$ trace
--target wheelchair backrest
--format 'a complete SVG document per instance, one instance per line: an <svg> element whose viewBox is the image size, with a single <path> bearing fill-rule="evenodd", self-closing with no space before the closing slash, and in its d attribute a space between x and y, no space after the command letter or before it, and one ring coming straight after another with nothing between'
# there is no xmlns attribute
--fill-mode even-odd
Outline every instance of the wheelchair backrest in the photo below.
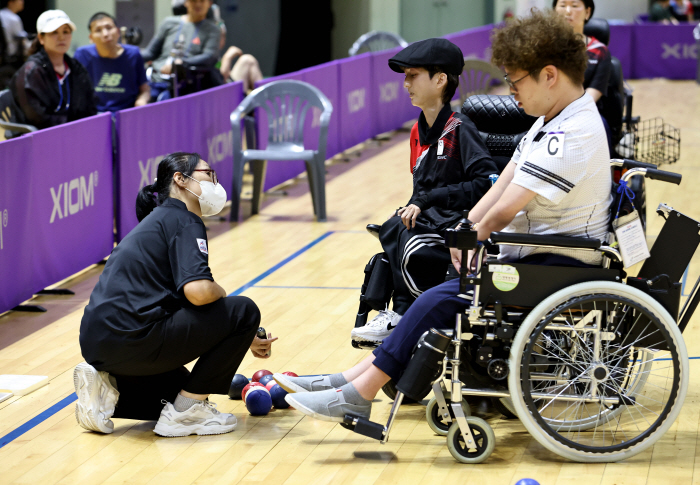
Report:
<svg viewBox="0 0 700 485"><path fill-rule="evenodd" d="M501 172L510 160L518 144L537 118L526 114L517 104L512 95L496 95L482 94L470 96L465 102L461 109L462 113L470 118L475 125L498 167Z"/></svg>

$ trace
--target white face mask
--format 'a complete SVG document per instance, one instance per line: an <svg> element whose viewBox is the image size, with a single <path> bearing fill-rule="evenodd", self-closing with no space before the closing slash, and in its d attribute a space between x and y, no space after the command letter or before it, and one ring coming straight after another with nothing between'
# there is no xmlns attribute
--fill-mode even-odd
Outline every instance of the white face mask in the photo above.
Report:
<svg viewBox="0 0 700 485"><path fill-rule="evenodd" d="M227 195L225 190L221 184L208 181L199 181L189 176L187 176L201 185L201 196L198 196L188 189L184 189L198 197L202 216L210 216L218 214L223 208L227 199Z"/></svg>

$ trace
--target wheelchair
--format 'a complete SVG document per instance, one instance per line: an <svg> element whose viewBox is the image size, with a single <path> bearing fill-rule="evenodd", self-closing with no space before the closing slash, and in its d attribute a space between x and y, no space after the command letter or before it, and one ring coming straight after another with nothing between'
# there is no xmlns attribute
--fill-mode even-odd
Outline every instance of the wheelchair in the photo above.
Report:
<svg viewBox="0 0 700 485"><path fill-rule="evenodd" d="M493 233L484 244L477 244L476 235L466 223L461 230L449 230L445 237L446 245L466 251L474 248L476 265L472 272L465 261L460 276L460 296L473 302L464 314L458 314L451 329L432 329L420 339L409 365L396 386L396 396L386 425L347 414L342 426L385 443L404 397L422 399L431 389L434 394L425 411L428 424L438 435L446 436L448 450L461 463L480 463L488 458L495 448L495 434L486 420L471 416L467 396L479 396L497 399L507 411L518 417L533 437L547 449L567 459L580 462L611 462L630 458L651 446L668 430L679 414L688 389L688 358L682 334L700 301L700 277L681 311L681 278L700 242L700 223L662 203L656 211L666 222L636 277L626 275L618 248L595 239L565 236ZM482 260L490 245L536 246L600 252L604 263L599 267L542 266ZM630 160L612 160L612 165L623 172L620 179L627 182L635 176L679 184L682 176Z"/></svg>

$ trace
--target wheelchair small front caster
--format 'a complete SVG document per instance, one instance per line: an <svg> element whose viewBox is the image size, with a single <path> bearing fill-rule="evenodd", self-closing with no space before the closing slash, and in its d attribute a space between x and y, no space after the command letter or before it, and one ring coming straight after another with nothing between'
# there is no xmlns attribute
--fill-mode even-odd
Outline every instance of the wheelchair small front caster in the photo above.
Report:
<svg viewBox="0 0 700 485"><path fill-rule="evenodd" d="M426 410L426 417L429 427L437 434L441 436L446 436L452 423L454 423L455 416L450 406L451 402L447 399L447 406L449 413L449 420L441 415L438 402L436 397L433 397L428 403ZM468 417L471 415L471 410L467 401L464 398L461 403L464 414Z"/></svg>
<svg viewBox="0 0 700 485"><path fill-rule="evenodd" d="M487 422L480 418L470 416L466 417L467 423L476 442L468 446L463 437L458 424L455 420L450 427L447 436L447 445L448 449L454 458L461 463L476 464L483 462L490 456L495 447L495 435L493 430Z"/></svg>

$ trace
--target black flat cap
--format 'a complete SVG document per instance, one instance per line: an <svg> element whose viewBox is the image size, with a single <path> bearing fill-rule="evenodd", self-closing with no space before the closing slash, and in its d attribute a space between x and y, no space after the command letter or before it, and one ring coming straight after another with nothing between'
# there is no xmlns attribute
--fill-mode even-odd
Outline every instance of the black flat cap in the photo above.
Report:
<svg viewBox="0 0 700 485"><path fill-rule="evenodd" d="M459 47L447 40L442 38L433 38L413 43L399 52L388 61L389 66L394 72L403 73L403 68L410 67L416 67L437 66L443 69L445 73L458 75L462 72L464 65L463 53Z"/></svg>

